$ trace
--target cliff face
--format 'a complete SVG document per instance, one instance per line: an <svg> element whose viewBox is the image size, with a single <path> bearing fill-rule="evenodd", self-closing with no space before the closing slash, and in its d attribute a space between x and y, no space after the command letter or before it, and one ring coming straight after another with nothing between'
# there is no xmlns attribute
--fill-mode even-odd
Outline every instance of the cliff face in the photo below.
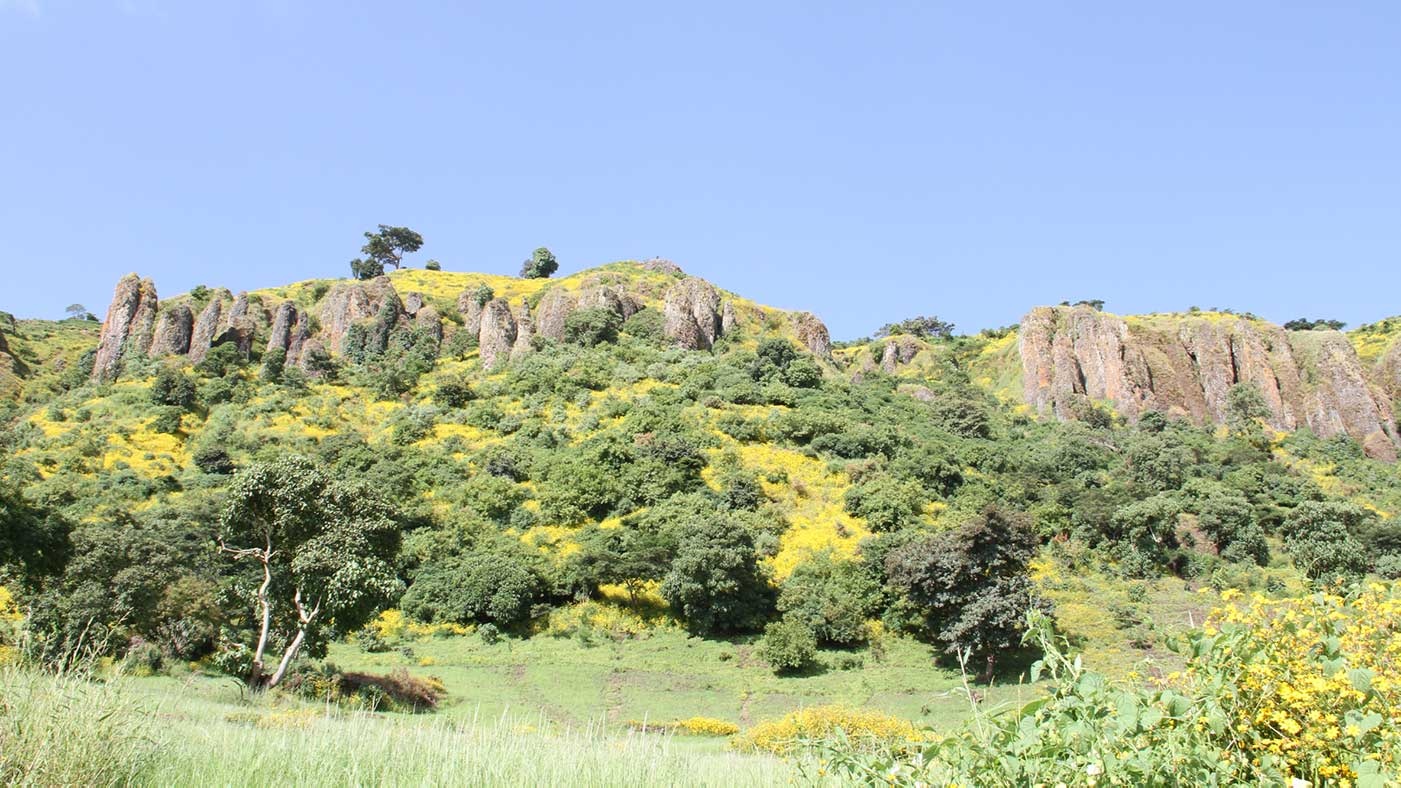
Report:
<svg viewBox="0 0 1401 788"><path fill-rule="evenodd" d="M1018 338L1026 403L1041 413L1071 419L1077 400L1107 400L1131 422L1150 409L1185 418L1199 424L1224 422L1229 389L1239 383L1253 384L1261 393L1269 410L1268 423L1278 430L1293 430L1305 425L1324 438L1345 433L1362 443L1372 457L1396 459L1397 434L1389 399L1372 384L1347 338L1336 331L1289 332L1271 324L1218 313L1124 318L1082 307L1040 307L1023 319Z"/></svg>
<svg viewBox="0 0 1401 788"><path fill-rule="evenodd" d="M96 381L110 381L118 375L122 358L127 354L145 355L150 348L158 306L158 298L154 284L148 279L143 280L133 273L120 280L115 290L99 340L92 377Z"/></svg>
<svg viewBox="0 0 1401 788"><path fill-rule="evenodd" d="M527 280L479 275L404 271L370 280L295 285L260 294L232 294L226 289L210 290L208 303L195 303L182 296L161 310L153 284L132 274L120 281L103 328L94 379L113 380L121 371L120 359L129 354L154 357L181 356L196 364L216 345L233 344L244 356L281 349L288 363L306 367L309 358L325 352L338 355L372 346L381 349L391 331L409 327L441 343L447 334L464 331L476 341L482 366L489 370L534 351L542 341L564 342L569 316L584 310L606 310L624 322L647 309L660 313L663 335L676 346L705 351L723 334L740 330L751 336L781 333L823 359L830 357L831 345L826 326L811 313L784 313L737 299L665 261L610 265L561 280ZM450 282L461 288L443 293ZM400 289L395 282L417 287Z"/></svg>

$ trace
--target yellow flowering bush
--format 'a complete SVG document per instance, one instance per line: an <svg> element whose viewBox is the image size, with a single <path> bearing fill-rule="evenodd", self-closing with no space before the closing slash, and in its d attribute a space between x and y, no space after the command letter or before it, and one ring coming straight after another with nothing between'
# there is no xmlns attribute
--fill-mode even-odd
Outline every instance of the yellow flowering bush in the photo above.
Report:
<svg viewBox="0 0 1401 788"><path fill-rule="evenodd" d="M664 732L687 735L719 737L729 737L739 732L739 727L733 723L715 718L697 716L672 722L632 721L627 726L635 730Z"/></svg>
<svg viewBox="0 0 1401 788"><path fill-rule="evenodd" d="M1238 601L1239 592L1227 591L1222 596L1227 604L1214 612L1200 634L1184 647L1190 661L1183 678L1198 691L1216 695L1229 719L1228 745L1243 750L1255 765L1277 763L1282 771L1306 780L1337 782L1356 780L1360 769L1382 768L1393 774L1401 752L1401 597L1394 586L1375 582L1347 596L1329 593L1279 600L1256 596Z"/></svg>
<svg viewBox="0 0 1401 788"><path fill-rule="evenodd" d="M908 721L872 710L836 705L823 705L797 710L777 720L762 722L745 731L734 743L735 748L746 751L761 750L783 755L798 749L804 741L839 735L856 750L901 749L926 741L928 737Z"/></svg>
<svg viewBox="0 0 1401 788"><path fill-rule="evenodd" d="M1185 670L1154 682L1116 682L1086 668L1079 657L1067 657L1045 617L1033 612L1028 627L1045 655L1032 670L1031 678L1050 677L1047 695L1018 709L981 715L964 728L919 748L860 748L834 734L806 744L820 756L818 778L831 774L843 784L1112 785L1281 785L1374 788L1395 784L1401 767L1401 594L1396 586L1376 583L1343 595L1330 593L1274 600L1227 591L1203 627L1168 643L1186 658Z"/></svg>

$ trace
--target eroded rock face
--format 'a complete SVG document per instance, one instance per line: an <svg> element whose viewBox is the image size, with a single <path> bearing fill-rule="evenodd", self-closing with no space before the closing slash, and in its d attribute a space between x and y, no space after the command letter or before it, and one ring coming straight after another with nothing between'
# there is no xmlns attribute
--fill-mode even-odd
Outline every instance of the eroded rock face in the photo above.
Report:
<svg viewBox="0 0 1401 788"><path fill-rule="evenodd" d="M1394 456L1396 431L1388 404L1372 393L1351 344L1338 332L1288 332L1278 326L1222 315L1132 318L1128 320L1084 307L1041 307L1024 317L1018 336L1025 400L1039 412L1071 419L1076 399L1107 400L1131 422L1150 409L1185 418L1199 424L1225 422L1229 389L1240 382L1256 385L1270 410L1269 425L1282 431L1308 426L1324 438L1346 433L1362 443L1371 443L1373 456ZM1392 450L1383 450L1375 434L1384 435Z"/></svg>
<svg viewBox="0 0 1401 788"><path fill-rule="evenodd" d="M403 308L405 313L410 317L415 317L419 310L423 308L426 303L423 294L416 292L410 292L403 298Z"/></svg>
<svg viewBox="0 0 1401 788"><path fill-rule="evenodd" d="M581 289L576 294L560 289L549 290L540 300L534 314L534 330L541 337L555 341L564 341L568 317L579 310L602 309L616 313L621 319L626 320L644 307L642 301L619 287L610 285L600 285Z"/></svg>
<svg viewBox="0 0 1401 788"><path fill-rule="evenodd" d="M183 303L162 312L156 325L149 355L156 357L175 355L184 355L189 351L193 331L194 317L190 308Z"/></svg>
<svg viewBox="0 0 1401 788"><path fill-rule="evenodd" d="M444 338L444 328L441 316L437 309L431 305L424 305L416 311L413 317L414 327L425 332L440 344Z"/></svg>
<svg viewBox="0 0 1401 788"><path fill-rule="evenodd" d="M210 301L201 311L194 325L188 355L190 363L199 363L205 356L223 325L224 303L232 298L232 294L222 288L215 291Z"/></svg>
<svg viewBox="0 0 1401 788"><path fill-rule="evenodd" d="M311 338L310 319L292 301L284 301L275 309L266 350L281 349L286 352L286 363L300 365L307 341Z"/></svg>
<svg viewBox="0 0 1401 788"><path fill-rule="evenodd" d="M794 329L799 341L811 352L823 359L830 357L831 351L830 335L824 323L813 314L806 312L802 312L794 316ZM727 301L726 306L726 312L732 311Z"/></svg>
<svg viewBox="0 0 1401 788"><path fill-rule="evenodd" d="M250 318L245 316L233 319L230 324L212 343L212 347L216 347L226 344L232 344L245 359L250 357L256 332L256 323Z"/></svg>
<svg viewBox="0 0 1401 788"><path fill-rule="evenodd" d="M342 282L335 285L322 301L319 314L323 343L335 353L344 352L346 335L355 323L379 315L387 306L397 313L403 313L403 304L388 278L381 276L367 282Z"/></svg>
<svg viewBox="0 0 1401 788"><path fill-rule="evenodd" d="M133 273L121 279L117 286L100 334L92 376L94 381L111 381L120 373L120 363L123 356L129 353L144 354L148 351L153 332L158 300L154 284L148 279L144 280Z"/></svg>
<svg viewBox="0 0 1401 788"><path fill-rule="evenodd" d="M487 302L482 309L478 338L480 356L483 367L490 370L507 360L517 337L516 322L506 301L498 298Z"/></svg>
<svg viewBox="0 0 1401 788"><path fill-rule="evenodd" d="M511 349L511 358L515 359L531 351L535 331L531 311L527 301L523 298L513 315L516 326L516 336Z"/></svg>
<svg viewBox="0 0 1401 788"><path fill-rule="evenodd" d="M1390 397L1393 405L1394 410L1401 401L1401 340L1396 340L1379 361L1375 371L1375 378L1385 394Z"/></svg>
<svg viewBox="0 0 1401 788"><path fill-rule="evenodd" d="M921 343L913 337L906 335L896 335L888 339L883 346L880 363L880 367L886 374L894 374L899 366L911 362L921 349Z"/></svg>
<svg viewBox="0 0 1401 788"><path fill-rule="evenodd" d="M692 277L679 281L667 290L664 301L663 314L665 336L679 346L695 350L710 349L723 330L720 295L714 287L703 280Z"/></svg>
<svg viewBox="0 0 1401 788"><path fill-rule="evenodd" d="M682 268L678 265L671 261L659 258L654 258L641 263L641 267L646 270L677 275L683 274Z"/></svg>

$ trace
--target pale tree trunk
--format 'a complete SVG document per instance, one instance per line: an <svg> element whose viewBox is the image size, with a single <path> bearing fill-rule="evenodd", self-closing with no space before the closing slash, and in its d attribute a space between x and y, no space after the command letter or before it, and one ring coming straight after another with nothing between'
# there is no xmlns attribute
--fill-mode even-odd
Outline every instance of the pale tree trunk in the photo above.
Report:
<svg viewBox="0 0 1401 788"><path fill-rule="evenodd" d="M259 637L254 653L248 683L254 690L264 688L263 678L265 665L265 654L270 634L272 613L269 592L272 580L271 569L271 561L275 553L271 546L270 539L266 542L264 548L230 548L220 540L219 550L233 556L235 560L247 557L256 558L262 565L264 578L257 592L257 600L261 615Z"/></svg>
<svg viewBox="0 0 1401 788"><path fill-rule="evenodd" d="M294 604L297 610L299 622L298 632L285 651L277 669L265 685L269 688L275 687L283 678L288 668L299 652L304 642L308 628L319 612L319 602L308 611L304 606L301 600L301 592L298 588L294 594Z"/></svg>

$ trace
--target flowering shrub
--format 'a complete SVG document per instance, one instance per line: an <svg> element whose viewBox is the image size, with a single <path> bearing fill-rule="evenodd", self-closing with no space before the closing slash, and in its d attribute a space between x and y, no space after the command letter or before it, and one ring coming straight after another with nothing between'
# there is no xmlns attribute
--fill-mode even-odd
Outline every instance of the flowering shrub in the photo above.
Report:
<svg viewBox="0 0 1401 788"><path fill-rule="evenodd" d="M692 717L672 722L633 721L629 723L629 727L635 730L672 733L687 735L719 737L729 737L739 732L738 726L728 721L705 717Z"/></svg>
<svg viewBox="0 0 1401 788"><path fill-rule="evenodd" d="M854 752L903 752L926 740L926 735L914 727L910 722L874 711L837 705L826 705L801 709L774 721L761 722L748 730L733 743L737 750L761 750L783 755L802 748L805 741L841 734L845 744Z"/></svg>
<svg viewBox="0 0 1401 788"><path fill-rule="evenodd" d="M1238 603L1239 592L1229 590L1204 627L1169 645L1188 659L1185 671L1146 685L1117 685L1065 655L1050 633L1049 619L1032 613L1032 632L1046 655L1033 669L1033 681L1046 674L1053 680L1048 695L1011 712L976 716L964 729L919 749L897 745L873 749L819 732L805 745L819 760L799 763L817 783L830 775L843 784L1111 785L1230 784L1377 786L1395 784L1401 757L1401 595L1394 586L1375 584L1347 595L1323 594L1276 601L1257 596Z"/></svg>
<svg viewBox="0 0 1401 788"><path fill-rule="evenodd" d="M1353 780L1360 774L1381 768L1395 776L1401 749L1401 596L1394 587L1376 582L1346 597L1329 593L1272 601L1260 596L1216 610L1204 629L1182 646L1190 661L1184 679L1198 691L1217 697L1229 721L1228 743L1248 756L1252 765L1279 770L1314 782ZM1229 602L1240 595L1228 590L1221 595Z"/></svg>

